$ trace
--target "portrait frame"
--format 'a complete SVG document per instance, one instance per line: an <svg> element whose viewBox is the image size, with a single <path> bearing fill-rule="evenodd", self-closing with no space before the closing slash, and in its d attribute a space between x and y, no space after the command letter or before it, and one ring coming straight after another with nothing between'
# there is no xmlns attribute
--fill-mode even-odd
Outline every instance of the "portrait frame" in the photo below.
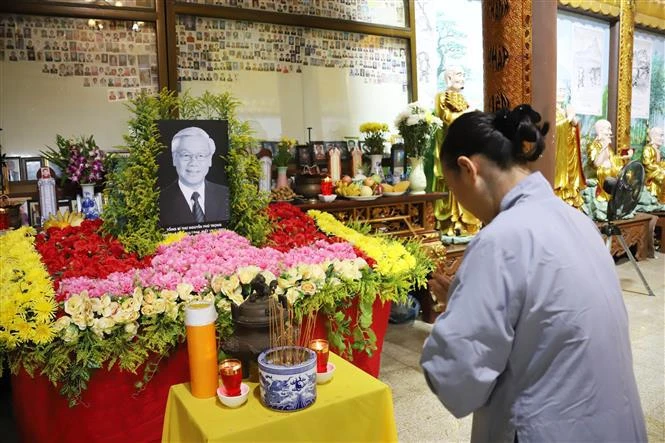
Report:
<svg viewBox="0 0 665 443"><path fill-rule="evenodd" d="M300 145L296 147L297 161L299 167L310 166L314 163L311 149L311 145Z"/></svg>
<svg viewBox="0 0 665 443"><path fill-rule="evenodd" d="M8 182L13 182L22 181L23 175L21 164L21 157L5 157L5 164L7 165L8 177ZM11 173L14 172L14 174Z"/></svg>
<svg viewBox="0 0 665 443"><path fill-rule="evenodd" d="M36 227L41 225L41 217L39 201L31 201L27 203L29 209L28 211L30 223L31 226Z"/></svg>
<svg viewBox="0 0 665 443"><path fill-rule="evenodd" d="M395 176L397 173L400 177L403 177L406 171L406 155L405 148L404 144L400 143L396 143L391 146L391 165L390 167L391 175Z"/></svg>
<svg viewBox="0 0 665 443"><path fill-rule="evenodd" d="M157 124L163 149L155 158L158 166L157 185L160 191L159 207L160 211L160 225L168 232L182 231L194 233L227 227L231 218L230 191L228 185L226 170L226 160L229 150L229 139L228 122L224 120L157 120ZM197 206L200 218L196 216L196 209L185 195L194 195L195 190L200 190L201 206Z"/></svg>
<svg viewBox="0 0 665 443"><path fill-rule="evenodd" d="M44 164L42 157L21 157L21 173L23 181L38 181L38 173Z"/></svg>
<svg viewBox="0 0 665 443"><path fill-rule="evenodd" d="M330 144L331 142L318 141L314 141L312 144L311 154L312 158L311 163L319 165L327 165L327 144Z"/></svg>

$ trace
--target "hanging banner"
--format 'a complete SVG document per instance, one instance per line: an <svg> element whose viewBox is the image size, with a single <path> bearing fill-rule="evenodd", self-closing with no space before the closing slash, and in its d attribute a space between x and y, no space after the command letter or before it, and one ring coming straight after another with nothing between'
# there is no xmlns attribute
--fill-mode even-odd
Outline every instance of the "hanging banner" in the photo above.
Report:
<svg viewBox="0 0 665 443"><path fill-rule="evenodd" d="M602 61L602 52L603 30L574 24L573 29L572 47L573 55L573 66L571 90L571 101L578 114L591 115L602 115L603 87L602 80L604 67Z"/></svg>
<svg viewBox="0 0 665 443"><path fill-rule="evenodd" d="M632 91L631 118L638 118L649 119L650 100L653 45L651 41L644 39L635 38L633 48L632 81Z"/></svg>

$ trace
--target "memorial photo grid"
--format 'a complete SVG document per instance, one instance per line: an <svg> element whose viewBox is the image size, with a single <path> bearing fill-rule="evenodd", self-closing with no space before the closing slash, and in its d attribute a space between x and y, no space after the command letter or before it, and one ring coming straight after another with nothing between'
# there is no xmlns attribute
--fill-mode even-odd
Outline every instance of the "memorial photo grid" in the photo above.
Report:
<svg viewBox="0 0 665 443"><path fill-rule="evenodd" d="M156 46L156 34L154 24L146 22L139 26L134 22L34 16L2 15L0 19L0 61L22 63L39 63L42 74L54 77L70 77L80 79L80 86L88 88L105 88L108 102L131 100L142 92L152 93L158 91L158 76Z"/></svg>

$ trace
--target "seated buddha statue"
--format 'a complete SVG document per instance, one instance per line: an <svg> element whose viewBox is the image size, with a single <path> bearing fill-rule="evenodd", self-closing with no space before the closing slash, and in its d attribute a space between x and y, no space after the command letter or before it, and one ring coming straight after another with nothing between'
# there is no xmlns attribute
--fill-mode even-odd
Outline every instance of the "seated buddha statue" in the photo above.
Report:
<svg viewBox="0 0 665 443"><path fill-rule="evenodd" d="M464 87L464 71L459 67L450 67L445 72L445 78L447 86L446 90L437 94L435 98L436 115L443 121L442 136L437 141L433 154L432 166L433 170L433 182L432 191L437 192L448 192L448 198L434 202L434 209L439 227L446 236L467 236L476 234L481 226L481 221L460 205L454 195L448 188L444 178L440 155L440 149L448 127L458 117L471 109L461 91Z"/></svg>
<svg viewBox="0 0 665 443"><path fill-rule="evenodd" d="M623 156L615 154L611 145L612 132L611 123L606 120L598 120L595 125L596 138L587 146L587 161L590 170L594 172L598 183L596 191L596 198L601 201L608 201L610 196L603 190L603 185L607 177L617 177L630 155Z"/></svg>
<svg viewBox="0 0 665 443"><path fill-rule="evenodd" d="M554 192L567 203L576 208L582 207L583 201L581 192L585 187L586 182L583 171L580 146L579 123L571 106L564 108L565 90L560 88L557 94L556 119L556 139Z"/></svg>
<svg viewBox="0 0 665 443"><path fill-rule="evenodd" d="M642 156L642 161L645 171L645 185L647 189L653 196L657 198L660 203L665 203L665 161L661 156L660 148L663 144L663 129L656 127L649 130L649 138L648 142L645 146Z"/></svg>

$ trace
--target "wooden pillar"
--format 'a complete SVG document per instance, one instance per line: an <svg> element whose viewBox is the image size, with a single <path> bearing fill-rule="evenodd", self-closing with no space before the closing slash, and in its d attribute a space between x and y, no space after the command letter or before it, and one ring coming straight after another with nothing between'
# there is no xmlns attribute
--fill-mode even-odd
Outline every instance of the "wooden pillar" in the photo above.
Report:
<svg viewBox="0 0 665 443"><path fill-rule="evenodd" d="M616 145L615 149L619 150L630 147L630 129L632 86L632 67L634 30L635 0L621 0L620 18L619 27L619 53L617 94L617 122L615 130L616 134Z"/></svg>
<svg viewBox="0 0 665 443"><path fill-rule="evenodd" d="M534 163L534 169L540 170L549 181L553 182L555 161L554 137L556 89L556 17L557 3L552 1L512 0L486 0L482 2L483 14L484 88L485 110L491 112L504 108L512 108L523 103L529 103L553 127L547 138L547 147L541 159Z"/></svg>

